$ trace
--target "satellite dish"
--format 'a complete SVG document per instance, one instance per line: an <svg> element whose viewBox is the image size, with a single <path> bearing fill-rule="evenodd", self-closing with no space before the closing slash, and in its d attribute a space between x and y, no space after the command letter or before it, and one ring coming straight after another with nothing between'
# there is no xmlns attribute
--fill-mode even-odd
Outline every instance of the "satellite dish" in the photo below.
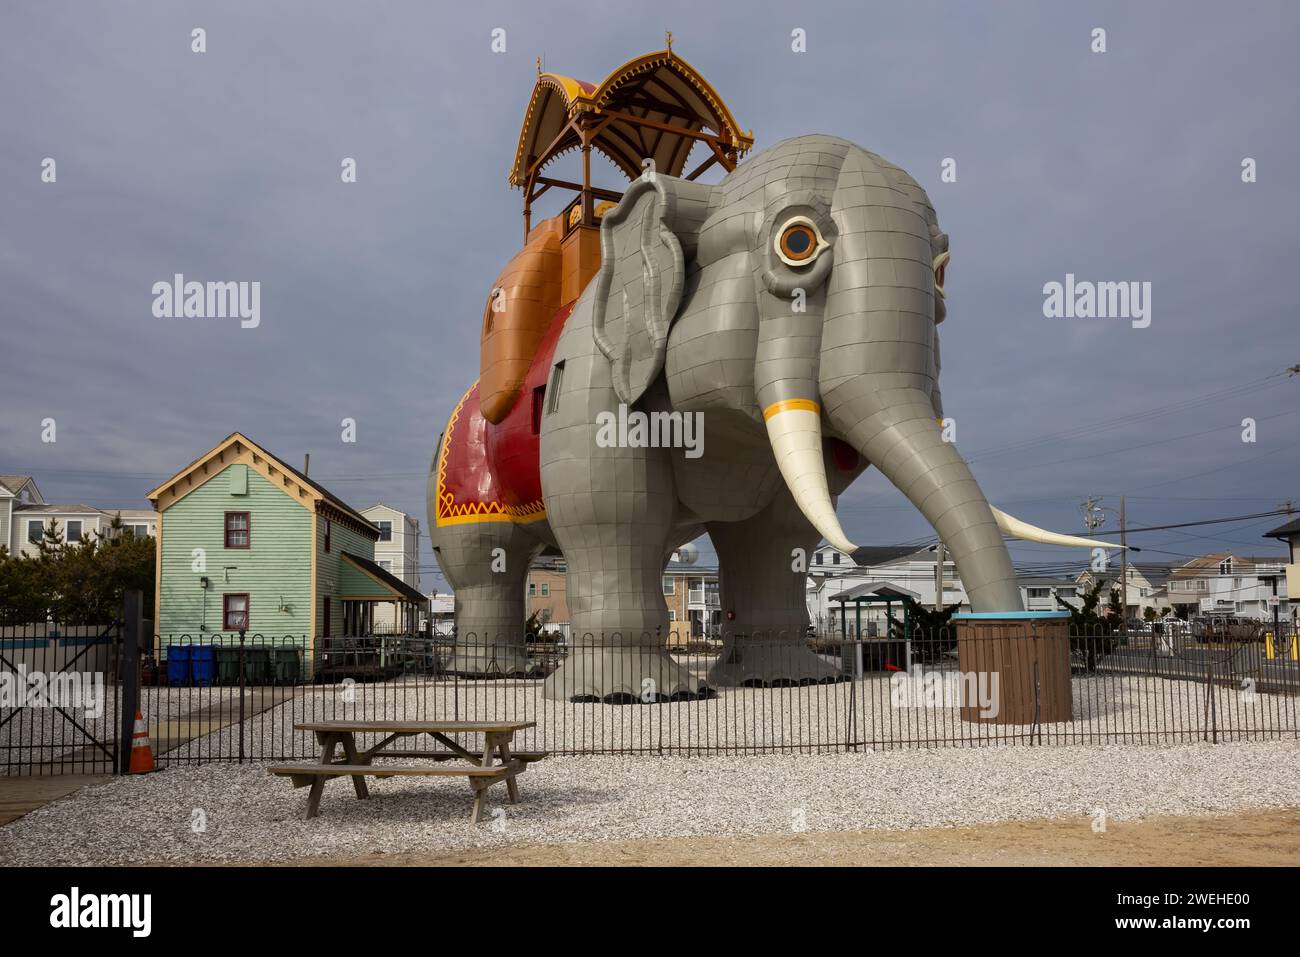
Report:
<svg viewBox="0 0 1300 957"><path fill-rule="evenodd" d="M686 565L692 565L699 559L699 551L697 547L690 542L681 546L677 549L674 557L677 562Z"/></svg>

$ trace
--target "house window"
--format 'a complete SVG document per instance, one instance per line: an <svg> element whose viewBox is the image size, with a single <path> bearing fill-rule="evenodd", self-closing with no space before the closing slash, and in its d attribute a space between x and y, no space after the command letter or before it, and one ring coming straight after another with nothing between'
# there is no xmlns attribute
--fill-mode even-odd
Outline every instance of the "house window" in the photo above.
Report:
<svg viewBox="0 0 1300 957"><path fill-rule="evenodd" d="M544 597L549 597L550 593L549 583L541 583L541 595Z"/></svg>
<svg viewBox="0 0 1300 957"><path fill-rule="evenodd" d="M1232 574L1232 569L1233 563L1231 557L1220 562L1219 567L1219 575L1228 576Z"/></svg>
<svg viewBox="0 0 1300 957"><path fill-rule="evenodd" d="M324 551L328 554L331 550L331 538L332 524L329 519L324 519Z"/></svg>
<svg viewBox="0 0 1300 957"><path fill-rule="evenodd" d="M249 618L249 595L245 593L223 594L223 630L230 631L236 631L247 630Z"/></svg>
<svg viewBox="0 0 1300 957"><path fill-rule="evenodd" d="M376 563L383 569L390 572L392 571L392 564L391 560L380 560Z"/></svg>
<svg viewBox="0 0 1300 957"><path fill-rule="evenodd" d="M820 552L816 554L816 559L815 563L818 565L824 565L824 554Z"/></svg>
<svg viewBox="0 0 1300 957"><path fill-rule="evenodd" d="M662 590L664 595L671 595L675 594L675 582L673 578L669 576L664 576L662 582Z"/></svg>
<svg viewBox="0 0 1300 957"><path fill-rule="evenodd" d="M528 595L531 597L535 597L537 592L537 587L536 583L530 582L528 585Z"/></svg>
<svg viewBox="0 0 1300 957"><path fill-rule="evenodd" d="M39 520L29 520L27 524L27 541L32 544L37 544L41 542L43 537L43 523Z"/></svg>
<svg viewBox="0 0 1300 957"><path fill-rule="evenodd" d="M1051 589L1044 587L1032 587L1027 589L1027 597L1032 598L1047 598L1051 596Z"/></svg>
<svg viewBox="0 0 1300 957"><path fill-rule="evenodd" d="M1240 577L1234 577L1232 585L1233 589L1240 589L1242 586L1243 579Z"/></svg>
<svg viewBox="0 0 1300 957"><path fill-rule="evenodd" d="M224 543L226 548L235 548L246 549L250 547L250 512L225 512Z"/></svg>
<svg viewBox="0 0 1300 957"><path fill-rule="evenodd" d="M76 543L81 539L83 532L83 522L80 520L67 520L65 528L65 541L68 543Z"/></svg>
<svg viewBox="0 0 1300 957"><path fill-rule="evenodd" d="M676 622L675 610L669 608L669 618L670 622Z"/></svg>
<svg viewBox="0 0 1300 957"><path fill-rule="evenodd" d="M832 565L839 565L841 556L837 551L833 556L833 560Z"/></svg>
<svg viewBox="0 0 1300 957"><path fill-rule="evenodd" d="M136 538L146 538L149 534L149 529L147 525L141 524L130 524L123 526L123 534L134 536Z"/></svg>
<svg viewBox="0 0 1300 957"><path fill-rule="evenodd" d="M392 522L388 520L384 521L379 521L375 523L379 530L379 542L392 542Z"/></svg>

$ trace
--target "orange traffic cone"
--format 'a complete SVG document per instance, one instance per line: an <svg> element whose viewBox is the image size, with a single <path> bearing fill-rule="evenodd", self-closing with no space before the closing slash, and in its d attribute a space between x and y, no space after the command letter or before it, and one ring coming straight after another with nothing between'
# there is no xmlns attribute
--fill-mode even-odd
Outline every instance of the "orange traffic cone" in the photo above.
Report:
<svg viewBox="0 0 1300 957"><path fill-rule="evenodd" d="M156 770L146 725L141 711L137 710L135 718L129 772L133 774L142 773L148 773Z"/></svg>

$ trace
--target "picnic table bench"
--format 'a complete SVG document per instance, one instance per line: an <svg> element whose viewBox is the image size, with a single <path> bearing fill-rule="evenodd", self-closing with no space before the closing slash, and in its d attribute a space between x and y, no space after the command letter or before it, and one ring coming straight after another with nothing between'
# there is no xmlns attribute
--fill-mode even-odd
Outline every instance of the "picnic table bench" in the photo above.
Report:
<svg viewBox="0 0 1300 957"><path fill-rule="evenodd" d="M480 823L487 790L494 784L504 780L511 805L519 802L519 791L515 778L531 763L546 757L545 752L511 753L510 744L516 732L536 725L531 721L474 721L452 720L407 721L359 720L314 722L295 724L296 730L313 732L320 747L320 762L268 767L269 774L289 777L295 788L310 787L306 818L317 817L325 782L338 777L351 777L357 799L369 799L366 777L385 778L397 776L466 777L475 796L470 821ZM444 746L444 750L430 752L388 747L399 740L427 734ZM482 733L485 739L481 753L472 752L450 736ZM382 740L363 751L357 747L356 734L383 734ZM376 758L403 758L427 763L373 764ZM344 756L340 761L334 756L341 745Z"/></svg>

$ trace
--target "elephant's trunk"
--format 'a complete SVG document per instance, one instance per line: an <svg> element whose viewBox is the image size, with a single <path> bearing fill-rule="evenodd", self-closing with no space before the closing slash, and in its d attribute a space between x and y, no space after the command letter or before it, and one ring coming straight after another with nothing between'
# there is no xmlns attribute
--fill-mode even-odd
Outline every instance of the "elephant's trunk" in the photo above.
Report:
<svg viewBox="0 0 1300 957"><path fill-rule="evenodd" d="M973 610L980 612L999 612L1023 610L1014 572L999 526L982 490L954 446L944 441L935 417L930 392L898 381L907 376L866 374L843 380L825 395L829 420L862 455L883 473L923 514L952 553Z"/></svg>

